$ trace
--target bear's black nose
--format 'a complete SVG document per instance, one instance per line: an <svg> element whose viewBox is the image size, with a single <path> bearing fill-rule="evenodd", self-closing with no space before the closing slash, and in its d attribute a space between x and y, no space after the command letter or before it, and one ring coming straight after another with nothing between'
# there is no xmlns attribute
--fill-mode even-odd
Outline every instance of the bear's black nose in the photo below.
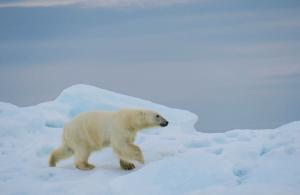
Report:
<svg viewBox="0 0 300 195"><path fill-rule="evenodd" d="M168 121L166 121L162 123L161 122L160 126L165 127L168 125Z"/></svg>

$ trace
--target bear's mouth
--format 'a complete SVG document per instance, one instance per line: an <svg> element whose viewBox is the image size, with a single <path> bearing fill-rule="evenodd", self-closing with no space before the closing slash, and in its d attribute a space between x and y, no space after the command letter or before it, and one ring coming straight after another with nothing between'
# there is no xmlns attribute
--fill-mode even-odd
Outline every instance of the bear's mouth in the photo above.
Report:
<svg viewBox="0 0 300 195"><path fill-rule="evenodd" d="M168 121L167 121L160 123L160 126L165 127L168 125Z"/></svg>

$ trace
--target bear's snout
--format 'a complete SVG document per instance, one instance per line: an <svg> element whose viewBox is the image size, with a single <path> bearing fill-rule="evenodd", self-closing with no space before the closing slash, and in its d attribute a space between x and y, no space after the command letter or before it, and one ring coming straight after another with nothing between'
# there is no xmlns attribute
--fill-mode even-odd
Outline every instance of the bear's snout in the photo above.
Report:
<svg viewBox="0 0 300 195"><path fill-rule="evenodd" d="M160 126L165 127L167 126L169 122L165 120L165 121L160 124Z"/></svg>

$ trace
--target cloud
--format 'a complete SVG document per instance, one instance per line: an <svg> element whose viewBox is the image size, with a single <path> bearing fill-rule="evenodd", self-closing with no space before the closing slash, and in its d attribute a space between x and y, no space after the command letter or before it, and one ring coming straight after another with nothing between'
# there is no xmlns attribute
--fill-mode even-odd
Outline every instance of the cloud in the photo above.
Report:
<svg viewBox="0 0 300 195"><path fill-rule="evenodd" d="M0 8L17 7L45 7L58 6L77 5L91 7L128 7L133 6L140 7L157 6L168 5L184 3L188 3L194 1L207 1L205 0L11 0L13 1L0 3Z"/></svg>

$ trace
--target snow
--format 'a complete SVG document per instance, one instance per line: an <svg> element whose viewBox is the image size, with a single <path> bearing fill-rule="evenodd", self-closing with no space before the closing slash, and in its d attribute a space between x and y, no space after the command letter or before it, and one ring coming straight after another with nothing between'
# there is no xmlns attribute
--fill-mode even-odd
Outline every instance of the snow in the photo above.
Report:
<svg viewBox="0 0 300 195"><path fill-rule="evenodd" d="M92 194L99 194L112 195L116 194L141 195L153 194L160 195L209 195L213 194L224 195L256 194L271 195L295 195L300 193L300 120L274 129L264 130L234 130L223 133L205 133L197 132L193 127L198 117L191 112L167 107L143 100L115 93L87 85L75 85L65 90L53 101L30 107L20 107L7 103L0 102L0 194ZM117 110L124 107L145 108L157 111L170 121L169 127L145 130L139 133L136 144L140 146L144 154L145 160L145 165L137 164L137 168L130 171L120 170L117 159L109 148L93 154L90 160L97 167L91 171L82 171L75 169L71 159L60 162L56 168L48 167L48 157L51 150L59 145L62 128L64 123L82 111L101 110Z"/></svg>

